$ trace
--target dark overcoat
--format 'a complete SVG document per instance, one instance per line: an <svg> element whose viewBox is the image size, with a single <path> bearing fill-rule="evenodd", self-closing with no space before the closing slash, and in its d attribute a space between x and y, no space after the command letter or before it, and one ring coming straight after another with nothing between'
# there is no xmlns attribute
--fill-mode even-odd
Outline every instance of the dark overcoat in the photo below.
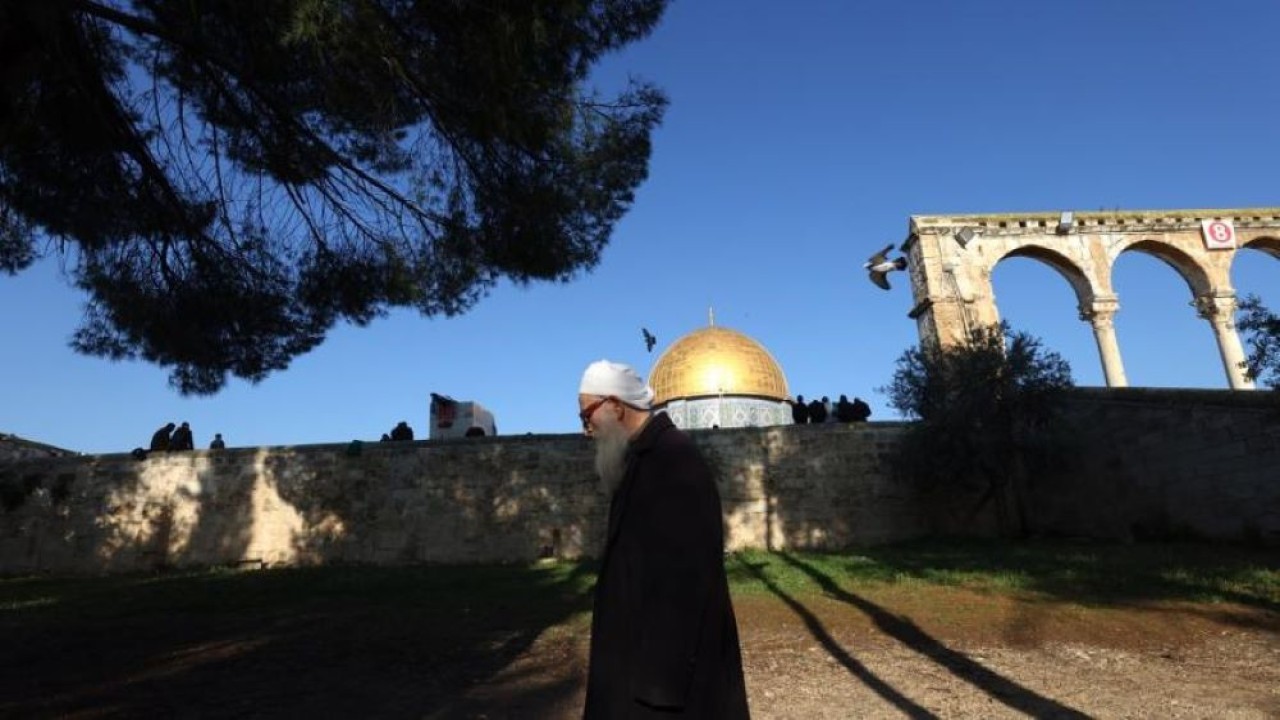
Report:
<svg viewBox="0 0 1280 720"><path fill-rule="evenodd" d="M736 623L724 570L721 502L708 466L687 435L678 430L665 414L654 415L628 447L626 474L611 502L607 538L595 592L585 716L588 720L670 717L736 720L749 717Z"/></svg>

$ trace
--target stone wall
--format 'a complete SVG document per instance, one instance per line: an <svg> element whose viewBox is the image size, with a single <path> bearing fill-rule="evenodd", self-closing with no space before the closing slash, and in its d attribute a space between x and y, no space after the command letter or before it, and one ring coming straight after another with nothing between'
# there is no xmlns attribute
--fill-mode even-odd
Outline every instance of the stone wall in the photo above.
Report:
<svg viewBox="0 0 1280 720"><path fill-rule="evenodd" d="M1179 537L1280 543L1280 391L1241 392L1205 390L1128 389L1083 389L1075 391L1068 420L1076 445L1061 475L1031 480L1033 526L1042 533L1128 539Z"/></svg>
<svg viewBox="0 0 1280 720"><path fill-rule="evenodd" d="M542 556L577 557L597 553L609 504L593 478L591 442L579 435L192 451L135 460L126 454L0 462L0 573L119 571L218 564L384 563L526 561ZM1132 390L1078 392L1071 402L1078 458L1058 475L1031 479L1028 505L1037 532L1102 537L1189 535L1218 539L1280 541L1280 394ZM723 502L729 548L828 549L909 539L933 533L991 533L991 508L973 508L972 498L926 494L890 475L889 459L907 426L901 422L708 430L692 433L714 467Z"/></svg>
<svg viewBox="0 0 1280 720"><path fill-rule="evenodd" d="M463 562L533 558L548 544L569 557L581 553L596 531L595 520L604 510L591 482L585 441L568 436L513 440L489 439L209 450L154 455L140 462L125 454L15 464L0 470L0 483L27 492L25 501L0 515L0 572L40 569L87 571L230 563L295 564L326 562Z"/></svg>
<svg viewBox="0 0 1280 720"><path fill-rule="evenodd" d="M88 572L231 563L267 564L516 561L544 556L575 557L595 554L604 533L608 502L594 479L591 443L585 437L570 435L484 438L467 440L239 449L158 454L140 462L125 454L18 462L0 466L0 572ZM730 547L836 547L909 538L922 534L911 497L887 479L884 462L902 426L891 423L874 425L753 428L694 432L716 469Z"/></svg>

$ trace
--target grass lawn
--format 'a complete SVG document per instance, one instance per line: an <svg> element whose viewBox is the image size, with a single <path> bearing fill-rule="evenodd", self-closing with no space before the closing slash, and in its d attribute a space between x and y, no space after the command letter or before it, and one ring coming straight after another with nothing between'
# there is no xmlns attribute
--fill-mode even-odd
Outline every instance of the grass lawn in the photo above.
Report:
<svg viewBox="0 0 1280 720"><path fill-rule="evenodd" d="M834 583L849 589L867 589L889 585L961 587L986 593L1041 595L1089 605L1148 601L1233 602L1280 610L1280 550L1190 543L1123 545L1052 542L1016 543L965 540L917 542L837 553L777 553L751 551L727 555L726 568L735 597L781 590L797 595L822 594ZM513 620L540 620L589 611L589 593L595 579L592 561L522 565L281 568L268 570L215 569L158 574L60 578L38 577L0 578L0 612L5 624L108 620L176 612L219 615L230 612L313 607L358 601L373 606L408 606L427 614L479 614L499 610Z"/></svg>
<svg viewBox="0 0 1280 720"><path fill-rule="evenodd" d="M1257 549L1223 545L1193 544L1085 544L1053 541L1018 543L967 540L954 542L926 541L833 554L748 552L732 556L726 564L735 594L771 592L773 587L802 595L829 591L833 583L847 589L870 589L884 586L959 587L984 593L1040 597L1087 605L1101 605L1143 602L1232 602L1280 611L1280 549ZM769 582L764 582L756 568L762 569Z"/></svg>
<svg viewBox="0 0 1280 720"><path fill-rule="evenodd" d="M210 716L401 716L407 709L434 708L466 687L503 669L548 631L581 636L589 625L593 564L560 562L529 565L368 567L360 566L259 570L214 570L90 578L17 577L0 580L0 716L55 716L108 708L101 716L182 715L196 702L215 709ZM746 552L727 556L726 565L735 599L765 616L804 614L825 602L859 609L893 632L898 618L928 607L927 627L941 627L979 606L1028 599L1050 607L1129 608L1168 603L1245 606L1268 613L1280 612L1280 550L1204 544L1115 545L1048 542L1022 543L930 541L830 554ZM910 608L895 602L912 597ZM962 595L964 604L944 602Z"/></svg>

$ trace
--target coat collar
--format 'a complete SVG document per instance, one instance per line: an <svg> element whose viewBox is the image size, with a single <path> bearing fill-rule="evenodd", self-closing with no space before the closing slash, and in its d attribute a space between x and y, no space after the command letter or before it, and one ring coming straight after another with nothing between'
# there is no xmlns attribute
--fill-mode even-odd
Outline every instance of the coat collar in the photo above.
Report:
<svg viewBox="0 0 1280 720"><path fill-rule="evenodd" d="M629 442L628 455L639 455L653 449L662 433L675 426L666 413L653 413L634 439Z"/></svg>

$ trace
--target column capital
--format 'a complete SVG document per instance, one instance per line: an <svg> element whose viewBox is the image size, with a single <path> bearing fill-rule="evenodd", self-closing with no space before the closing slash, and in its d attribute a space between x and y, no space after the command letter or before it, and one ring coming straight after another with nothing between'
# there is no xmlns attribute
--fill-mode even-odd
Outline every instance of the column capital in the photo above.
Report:
<svg viewBox="0 0 1280 720"><path fill-rule="evenodd" d="M1216 325L1234 329L1237 300L1235 294L1220 294L1208 293L1194 297L1191 304L1196 310L1198 316Z"/></svg>
<svg viewBox="0 0 1280 720"><path fill-rule="evenodd" d="M1093 296L1088 304L1082 303L1079 308L1081 319L1090 322L1098 347L1108 387L1123 387L1128 385L1114 328L1114 318L1119 309L1119 299L1114 295Z"/></svg>
<svg viewBox="0 0 1280 720"><path fill-rule="evenodd" d="M1080 304L1079 309L1079 316L1082 321L1090 322L1095 328L1104 327L1114 327L1114 318L1120 307L1118 298L1114 296L1095 297L1088 305Z"/></svg>

